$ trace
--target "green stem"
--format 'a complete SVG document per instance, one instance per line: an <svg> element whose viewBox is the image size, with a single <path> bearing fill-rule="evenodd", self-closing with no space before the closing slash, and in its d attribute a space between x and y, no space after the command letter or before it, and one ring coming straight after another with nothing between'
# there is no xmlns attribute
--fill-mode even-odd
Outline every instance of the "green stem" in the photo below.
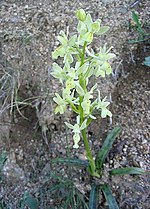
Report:
<svg viewBox="0 0 150 209"><path fill-rule="evenodd" d="M95 171L95 162L93 158L89 143L86 135L86 129L85 129L81 131L84 143L84 144L86 151L86 156L88 160L89 161L91 174L94 175Z"/></svg>
<svg viewBox="0 0 150 209"><path fill-rule="evenodd" d="M96 170L95 167L95 160L93 158L89 143L89 142L86 135L86 128L81 131L81 132L83 139L86 152L86 156L89 162L89 166L88 170L89 172L92 176L96 176L99 177L99 173L98 175L95 171ZM83 101L84 96L79 96L79 101L80 105L79 106L80 120L80 124L81 126L84 120L84 113L83 109L81 105ZM82 74L81 75L79 79L79 82L82 88L83 88L85 92L87 91L85 83L85 80ZM87 43L85 42L83 47L83 51L81 57L81 63L80 67L81 66L84 64L85 60L85 51Z"/></svg>
<svg viewBox="0 0 150 209"><path fill-rule="evenodd" d="M81 65L79 66L82 66L84 64L85 52L86 47L87 43L85 42L84 41L83 52L81 58Z"/></svg>

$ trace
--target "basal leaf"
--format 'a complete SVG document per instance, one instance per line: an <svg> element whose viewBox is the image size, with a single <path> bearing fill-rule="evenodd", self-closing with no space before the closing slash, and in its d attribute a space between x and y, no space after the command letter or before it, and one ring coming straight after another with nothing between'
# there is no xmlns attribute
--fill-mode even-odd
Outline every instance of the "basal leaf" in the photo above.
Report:
<svg viewBox="0 0 150 209"><path fill-rule="evenodd" d="M2 152L2 154L0 156L0 173L7 159L7 157L6 152Z"/></svg>
<svg viewBox="0 0 150 209"><path fill-rule="evenodd" d="M99 186L94 184L93 186L92 184L92 188L90 192L89 205L89 209L98 209L99 195Z"/></svg>
<svg viewBox="0 0 150 209"><path fill-rule="evenodd" d="M28 194L26 201L26 205L31 209L38 209L38 202L37 201L32 195Z"/></svg>
<svg viewBox="0 0 150 209"><path fill-rule="evenodd" d="M4 165L7 160L7 157L6 152L2 152L2 154L0 156L0 182L2 179L2 174L1 176L2 170Z"/></svg>
<svg viewBox="0 0 150 209"><path fill-rule="evenodd" d="M116 138L119 134L121 131L121 127L115 127L108 135L103 144L102 147L98 153L95 160L96 168L98 171L100 175L102 170L103 164L104 162L112 146L112 145Z"/></svg>
<svg viewBox="0 0 150 209"><path fill-rule="evenodd" d="M38 203L36 199L28 192L25 192L23 197L20 202L20 209L24 209L26 205L27 206L29 207L27 208L34 209L38 209Z"/></svg>
<svg viewBox="0 0 150 209"><path fill-rule="evenodd" d="M126 168L122 168L112 169L110 172L111 175L120 175L133 174L137 174L137 175L145 173L145 170L141 168L137 167L124 167Z"/></svg>
<svg viewBox="0 0 150 209"><path fill-rule="evenodd" d="M109 207L109 209L119 209L118 205L115 198L114 198L110 189L108 185L109 184L104 184L101 186L102 192L103 190L104 195Z"/></svg>

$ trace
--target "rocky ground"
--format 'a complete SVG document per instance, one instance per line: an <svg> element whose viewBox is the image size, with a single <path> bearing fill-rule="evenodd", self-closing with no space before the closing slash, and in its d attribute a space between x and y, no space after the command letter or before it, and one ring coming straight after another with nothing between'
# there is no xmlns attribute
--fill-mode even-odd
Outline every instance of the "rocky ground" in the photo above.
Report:
<svg viewBox="0 0 150 209"><path fill-rule="evenodd" d="M63 177L71 176L75 185L81 193L88 197L89 193L91 180L84 170L69 170L67 167L61 165L57 167L51 165L50 160L57 157L74 156L84 159L85 157L84 149L82 144L78 151L72 149L71 133L66 128L64 124L64 118L53 114L54 106L52 99L53 93L59 89L59 84L50 76L52 60L51 53L58 44L56 37L61 29L66 30L67 25L72 35L76 30L76 19L74 13L76 9L82 8L89 12L94 19L100 18L103 25L110 25L110 30L107 35L100 37L96 37L92 46L95 51L100 46L107 42L108 46L113 46L113 51L116 55L116 60L112 63L113 69L113 75L103 80L97 81L102 94L112 98L111 109L113 116L113 121L102 120L98 117L98 122L92 124L89 128L89 134L91 145L93 152L97 151L101 145L104 138L109 130L116 125L121 125L123 129L121 136L118 138L110 154L105 165L106 175L105 181L109 181L121 209L149 209L149 177L148 172L144 175L139 177L132 176L116 177L108 180L107 173L111 168L116 168L122 166L139 166L149 171L149 164L150 114L149 110L150 92L150 69L142 64L144 58L150 54L149 43L145 41L137 44L129 44L128 40L136 38L136 33L128 27L131 20L131 14L132 8L139 13L145 28L149 33L150 2L147 0L135 1L127 0L123 1L115 0L103 0L99 1L91 0L87 1L69 0L46 0L40 1L28 0L17 1L15 0L1 1L0 55L0 88L0 153L5 149L8 158L2 172L2 180L0 183L0 201L10 209L15 209L19 208L19 201L27 190L39 200L39 208L43 209L54 208L61 208L62 200L57 193L49 194L49 188L56 183L56 179L52 177L55 172L63 179ZM103 199L98 208L108 208ZM74 115L69 114L65 117L74 119ZM64 190L61 194L68 191Z"/></svg>

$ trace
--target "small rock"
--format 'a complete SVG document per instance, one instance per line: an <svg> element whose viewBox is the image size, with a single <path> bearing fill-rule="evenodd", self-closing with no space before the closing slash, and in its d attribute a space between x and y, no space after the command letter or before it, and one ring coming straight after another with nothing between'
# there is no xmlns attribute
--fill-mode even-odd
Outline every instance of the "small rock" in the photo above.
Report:
<svg viewBox="0 0 150 209"><path fill-rule="evenodd" d="M22 168L20 168L18 164L12 161L10 161L12 160L8 158L3 168L3 173L6 178L11 181L13 180L13 182L24 181L25 181L25 176L24 172Z"/></svg>
<svg viewBox="0 0 150 209"><path fill-rule="evenodd" d="M61 16L58 16L54 18L54 22L57 23L61 22L62 18Z"/></svg>

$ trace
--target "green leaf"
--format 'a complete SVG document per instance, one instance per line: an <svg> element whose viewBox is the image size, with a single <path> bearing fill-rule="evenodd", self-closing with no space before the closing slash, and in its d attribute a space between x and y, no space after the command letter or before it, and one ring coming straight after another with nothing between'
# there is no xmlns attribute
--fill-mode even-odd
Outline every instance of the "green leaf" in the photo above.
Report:
<svg viewBox="0 0 150 209"><path fill-rule="evenodd" d="M29 194L26 200L26 205L31 209L38 209L38 205L37 201L33 196Z"/></svg>
<svg viewBox="0 0 150 209"><path fill-rule="evenodd" d="M71 158L57 158L55 159L54 159L50 162L55 163L62 163L75 166L80 166L86 168L87 168L88 164L88 161L79 159Z"/></svg>
<svg viewBox="0 0 150 209"><path fill-rule="evenodd" d="M64 183L66 184L62 183L61 183L51 186L48 191L51 192L56 191L54 190L59 190L63 188L67 185L68 187L67 182Z"/></svg>
<svg viewBox="0 0 150 209"><path fill-rule="evenodd" d="M109 152L112 147L112 145L114 142L117 136L118 136L122 129L120 128L122 127L115 127L108 135L103 144L102 147L98 153L95 160L96 168L98 171L100 175L101 175L103 164Z"/></svg>
<svg viewBox="0 0 150 209"><path fill-rule="evenodd" d="M132 11L132 17L133 21L137 24L138 27L141 27L141 25L138 14L134 11Z"/></svg>
<svg viewBox="0 0 150 209"><path fill-rule="evenodd" d="M1 172L4 165L7 159L7 157L6 152L2 152L2 154L0 156L0 172Z"/></svg>
<svg viewBox="0 0 150 209"><path fill-rule="evenodd" d="M119 209L118 205L115 198L114 198L110 189L108 185L109 184L104 184L101 186L102 192L103 190L104 195L109 207L109 209Z"/></svg>
<svg viewBox="0 0 150 209"><path fill-rule="evenodd" d="M91 192L90 190L89 204L89 209L97 209L98 208L99 196L99 185L97 185L93 184L92 187Z"/></svg>
<svg viewBox="0 0 150 209"><path fill-rule="evenodd" d="M145 31L142 29L142 25L139 18L138 14L134 11L132 11L132 18L133 20L136 24L136 28L137 32L139 32L142 36L145 35Z"/></svg>
<svg viewBox="0 0 150 209"><path fill-rule="evenodd" d="M145 59L143 63L148 66L150 67L150 56L146 57L145 58Z"/></svg>
<svg viewBox="0 0 150 209"><path fill-rule="evenodd" d="M122 175L131 174L135 174L139 175L145 173L145 170L141 168L137 167L125 167L127 168L122 168L112 169L110 172L111 175Z"/></svg>
<svg viewBox="0 0 150 209"><path fill-rule="evenodd" d="M30 194L27 192L25 192L25 193L22 200L21 201L21 209L23 209L25 205L29 207L31 209L38 209L38 203L36 199Z"/></svg>
<svg viewBox="0 0 150 209"><path fill-rule="evenodd" d="M2 175L2 170L4 165L7 160L7 157L6 152L3 151L0 156L0 181L2 180L2 176L1 173Z"/></svg>

